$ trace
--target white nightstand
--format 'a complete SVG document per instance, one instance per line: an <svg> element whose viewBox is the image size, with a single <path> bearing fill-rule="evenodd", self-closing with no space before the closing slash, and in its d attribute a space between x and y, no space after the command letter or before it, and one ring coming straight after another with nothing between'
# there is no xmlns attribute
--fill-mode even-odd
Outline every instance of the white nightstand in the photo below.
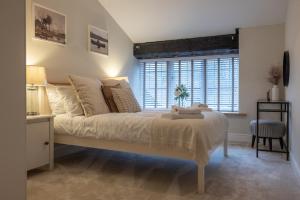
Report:
<svg viewBox="0 0 300 200"><path fill-rule="evenodd" d="M49 165L49 170L53 169L54 165L54 133L53 120L54 116L50 115L39 115L37 116L27 116L27 136L26 134L27 142L26 146L27 166L27 170L29 170L40 167L45 165Z"/></svg>

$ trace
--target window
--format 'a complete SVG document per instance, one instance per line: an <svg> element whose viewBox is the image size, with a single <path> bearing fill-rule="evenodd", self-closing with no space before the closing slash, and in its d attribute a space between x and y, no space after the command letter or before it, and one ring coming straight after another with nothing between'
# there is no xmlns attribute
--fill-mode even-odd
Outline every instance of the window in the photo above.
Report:
<svg viewBox="0 0 300 200"><path fill-rule="evenodd" d="M164 108L168 108L177 103L174 99L174 93L175 89L178 84L184 84L188 90L190 95L185 102L186 106L190 106L194 103L205 103L215 110L233 112L239 111L239 57L235 54L234 56L203 58L162 60L152 61L140 61L142 83L142 104L145 109Z"/></svg>

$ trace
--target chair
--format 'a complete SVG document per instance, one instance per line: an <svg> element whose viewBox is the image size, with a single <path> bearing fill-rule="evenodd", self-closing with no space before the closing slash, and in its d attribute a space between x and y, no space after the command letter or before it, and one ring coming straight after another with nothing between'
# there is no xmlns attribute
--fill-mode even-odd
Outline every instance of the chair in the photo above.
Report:
<svg viewBox="0 0 300 200"><path fill-rule="evenodd" d="M263 138L263 142L264 146L266 143L266 139L270 140L269 141L269 148L271 152L272 150L272 140L274 139L278 139L280 143L281 149L283 149L284 141L283 143L283 138L285 135L286 131L286 127L284 123L279 121L271 120L259 120L259 137L262 138ZM250 130L253 135L252 138L252 149L254 146L255 141L256 137L256 132L257 120L252 120L250 123Z"/></svg>

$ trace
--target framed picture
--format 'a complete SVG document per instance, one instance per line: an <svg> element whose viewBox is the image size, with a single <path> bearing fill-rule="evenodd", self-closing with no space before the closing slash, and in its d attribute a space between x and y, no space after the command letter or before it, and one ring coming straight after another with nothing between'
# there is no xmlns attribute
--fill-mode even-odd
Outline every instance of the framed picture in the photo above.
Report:
<svg viewBox="0 0 300 200"><path fill-rule="evenodd" d="M108 55L108 32L93 26L89 25L88 30L88 47L90 52L99 53L99 54Z"/></svg>
<svg viewBox="0 0 300 200"><path fill-rule="evenodd" d="M66 38L66 16L53 10L47 8L43 6L34 3L33 8L33 18L34 38L37 39L55 43L63 45L65 45L67 41Z"/></svg>

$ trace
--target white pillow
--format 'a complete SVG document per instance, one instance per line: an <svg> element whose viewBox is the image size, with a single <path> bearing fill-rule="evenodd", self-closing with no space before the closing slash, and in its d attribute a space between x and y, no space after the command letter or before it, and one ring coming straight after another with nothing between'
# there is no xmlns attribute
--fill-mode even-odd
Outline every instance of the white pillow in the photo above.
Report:
<svg viewBox="0 0 300 200"><path fill-rule="evenodd" d="M107 79L104 79L100 81L102 82L104 86L115 86L119 84L121 84L119 85L123 88L130 88L129 82L124 79L118 80L120 79L116 79L111 78Z"/></svg>
<svg viewBox="0 0 300 200"><path fill-rule="evenodd" d="M113 98L117 107L119 112L131 112L129 113L136 112L140 112L141 110L141 109L131 89L129 88L121 88L123 89L115 88L111 88L112 94L113 94Z"/></svg>
<svg viewBox="0 0 300 200"><path fill-rule="evenodd" d="M74 75L70 75L69 78L70 83L72 84L77 94L79 100L81 104L84 111L85 116L89 117L94 115L101 114L109 113L109 109L106 103L101 90L101 83L99 80L90 78L82 77Z"/></svg>
<svg viewBox="0 0 300 200"><path fill-rule="evenodd" d="M66 112L64 107L64 103L61 96L58 94L57 87L60 87L54 85L48 84L46 87L47 94L50 108L51 108L52 114L56 115L61 114L67 113Z"/></svg>
<svg viewBox="0 0 300 200"><path fill-rule="evenodd" d="M72 116L71 117L84 115L84 113L80 103L72 86L67 86L63 87L58 87L57 90L62 99L62 100L64 103L64 107L68 115Z"/></svg>

